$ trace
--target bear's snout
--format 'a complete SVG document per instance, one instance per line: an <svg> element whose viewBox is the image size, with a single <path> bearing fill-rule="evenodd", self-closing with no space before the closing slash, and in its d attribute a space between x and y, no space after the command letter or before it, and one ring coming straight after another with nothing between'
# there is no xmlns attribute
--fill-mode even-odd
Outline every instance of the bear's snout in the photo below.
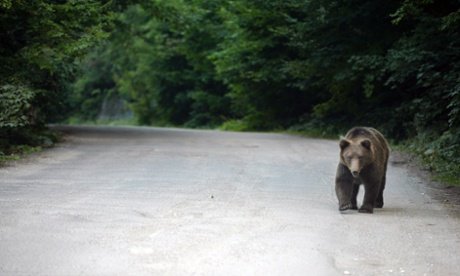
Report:
<svg viewBox="0 0 460 276"><path fill-rule="evenodd" d="M354 177L358 177L359 175L359 171L352 171L353 178Z"/></svg>

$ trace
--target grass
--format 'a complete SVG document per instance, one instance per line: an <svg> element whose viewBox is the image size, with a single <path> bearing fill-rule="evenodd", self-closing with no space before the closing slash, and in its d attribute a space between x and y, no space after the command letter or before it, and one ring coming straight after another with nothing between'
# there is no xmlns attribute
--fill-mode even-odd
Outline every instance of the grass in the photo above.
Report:
<svg viewBox="0 0 460 276"><path fill-rule="evenodd" d="M229 120L225 122L218 128L218 129L226 131L248 131L250 130L247 124L244 120Z"/></svg>
<svg viewBox="0 0 460 276"><path fill-rule="evenodd" d="M436 151L427 150L423 147L421 147L419 141L411 140L406 141L406 142L399 144L394 147L396 150L404 152L416 157L416 162L418 166L429 171L433 180L449 185L456 186L460 186L460 165L457 157L457 161L455 158L449 158L442 154Z"/></svg>
<svg viewBox="0 0 460 276"><path fill-rule="evenodd" d="M43 147L41 146L18 145L17 145L10 147L7 154L6 154L2 151L0 151L0 165L3 165L8 162L20 160L22 157L35 153L39 152L43 150Z"/></svg>
<svg viewBox="0 0 460 276"><path fill-rule="evenodd" d="M127 118L111 120L107 119L89 120L84 120L77 118L71 118L66 121L70 125L96 125L117 126L134 126L138 125L135 119L133 118Z"/></svg>
<svg viewBox="0 0 460 276"><path fill-rule="evenodd" d="M42 151L45 148L51 147L60 140L60 133L50 129L42 128L36 129L25 128L21 129L15 129L7 132L3 132L0 141L0 165L4 165L5 163L18 160L28 155Z"/></svg>

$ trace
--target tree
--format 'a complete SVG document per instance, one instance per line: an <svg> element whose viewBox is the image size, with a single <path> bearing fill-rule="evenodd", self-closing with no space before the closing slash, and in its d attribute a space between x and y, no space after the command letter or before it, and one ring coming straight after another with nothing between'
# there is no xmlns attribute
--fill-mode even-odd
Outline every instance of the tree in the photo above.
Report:
<svg viewBox="0 0 460 276"><path fill-rule="evenodd" d="M208 57L214 50L221 39L221 22L216 11L220 6L219 1L153 1L130 6L122 13L118 17L116 21L117 27L106 47L110 61L115 64L111 73L118 92L128 98L131 108L140 124L167 124L196 126L215 126L221 124L230 114L229 100L225 96L228 88L217 78L214 65Z"/></svg>
<svg viewBox="0 0 460 276"><path fill-rule="evenodd" d="M99 1L36 1L28 2L3 0L0 4L0 96L3 108L0 114L0 137L3 149L9 144L19 142L15 137L23 130L38 127L65 114L68 95L64 93L74 71L76 59L83 56L96 42L108 35L106 29L110 15L110 8Z"/></svg>

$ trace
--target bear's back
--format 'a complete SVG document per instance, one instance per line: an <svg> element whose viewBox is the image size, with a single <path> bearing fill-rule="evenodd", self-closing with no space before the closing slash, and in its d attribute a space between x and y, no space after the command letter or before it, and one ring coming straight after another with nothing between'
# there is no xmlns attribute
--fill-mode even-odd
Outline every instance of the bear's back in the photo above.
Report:
<svg viewBox="0 0 460 276"><path fill-rule="evenodd" d="M378 132L380 134L376 129L368 127L354 127L348 131L345 138L351 140L359 139L363 138L374 139Z"/></svg>

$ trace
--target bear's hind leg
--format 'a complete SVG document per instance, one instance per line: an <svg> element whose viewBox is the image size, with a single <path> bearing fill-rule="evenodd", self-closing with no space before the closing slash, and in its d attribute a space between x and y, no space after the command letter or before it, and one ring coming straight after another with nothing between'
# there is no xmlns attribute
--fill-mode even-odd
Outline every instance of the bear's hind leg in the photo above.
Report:
<svg viewBox="0 0 460 276"><path fill-rule="evenodd" d="M385 188L386 180L386 169L385 171L381 181L379 189L379 193L376 200L375 205L376 208L382 208L384 205L383 193Z"/></svg>
<svg viewBox="0 0 460 276"><path fill-rule="evenodd" d="M378 195L376 200L375 203L374 207L379 208L383 208L384 204L383 193L384 189L384 185L380 185L382 186L380 187Z"/></svg>

